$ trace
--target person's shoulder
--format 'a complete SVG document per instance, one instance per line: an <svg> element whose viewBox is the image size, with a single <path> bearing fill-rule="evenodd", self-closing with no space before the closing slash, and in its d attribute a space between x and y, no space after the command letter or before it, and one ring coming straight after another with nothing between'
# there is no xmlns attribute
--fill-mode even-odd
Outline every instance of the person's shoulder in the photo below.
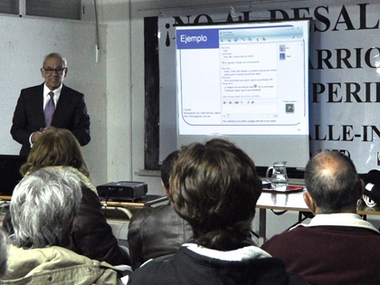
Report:
<svg viewBox="0 0 380 285"><path fill-rule="evenodd" d="M94 187L88 187L90 186L86 185L82 182L81 186L82 194L83 198L86 199L99 201L99 197L98 194L95 188L95 192L93 188Z"/></svg>
<svg viewBox="0 0 380 285"><path fill-rule="evenodd" d="M43 89L43 84L40 84L38 85L26 87L22 89L21 90L21 94L28 94L33 93L37 91L42 91Z"/></svg>
<svg viewBox="0 0 380 285"><path fill-rule="evenodd" d="M43 248L39 248L27 249L21 248L14 246L10 246L10 253L11 259L14 257L19 260L27 261L28 260L37 260L42 263L51 261L52 260L67 260L74 261L74 260L90 264L92 261L88 258L82 255L80 255L71 250L58 246L51 246Z"/></svg>
<svg viewBox="0 0 380 285"><path fill-rule="evenodd" d="M71 94L77 96L83 97L84 95L84 94L72 88L67 86L68 85L63 84L62 87L62 91L60 92L67 94Z"/></svg>
<svg viewBox="0 0 380 285"><path fill-rule="evenodd" d="M152 259L147 261L143 264L131 274L130 279L130 284L136 284L134 285L141 284L175 284L169 281L173 275L169 273L171 273L172 267L168 261L164 259L156 258L158 259Z"/></svg>
<svg viewBox="0 0 380 285"><path fill-rule="evenodd" d="M175 227L175 225L181 224L182 226L182 222L178 222L184 220L178 215L170 204L164 204L166 205L161 205L153 208L146 216L144 223L148 223L150 227L158 224L162 225L166 225L170 222L173 227Z"/></svg>
<svg viewBox="0 0 380 285"><path fill-rule="evenodd" d="M147 206L144 207L139 209L133 214L130 222L132 223L133 222L138 221L140 222L148 217L154 212L162 206L155 207L155 208Z"/></svg>
<svg viewBox="0 0 380 285"><path fill-rule="evenodd" d="M52 246L44 248L26 249L19 248L11 246L11 259L9 259L8 268L9 272L16 272L18 273L5 277L8 279L17 277L18 280L24 281L24 279L32 280L31 284L37 284L36 280L41 280L40 276L48 273L60 284L74 284L83 283L89 284L91 279L98 281L90 284L118 284L117 268L112 266L105 262L92 259L76 253L71 250L57 246ZM29 276L24 276L25 270L30 270ZM65 278L70 275L70 279Z"/></svg>
<svg viewBox="0 0 380 285"><path fill-rule="evenodd" d="M287 285L307 285L309 284L304 278L297 274L296 273L288 272L288 278Z"/></svg>
<svg viewBox="0 0 380 285"><path fill-rule="evenodd" d="M287 231L277 234L273 236L262 245L261 247L263 250L267 250L289 242L291 243L296 242L296 244L299 240L299 238L305 230L308 231L308 228L304 227L300 225Z"/></svg>
<svg viewBox="0 0 380 285"><path fill-rule="evenodd" d="M152 216L157 209L157 207L150 207L146 206L144 207L139 209L135 212L133 214L130 220L128 228L128 236L131 238L136 234L140 235L141 228L143 224L145 224L148 219ZM157 206L160 207L162 206Z"/></svg>

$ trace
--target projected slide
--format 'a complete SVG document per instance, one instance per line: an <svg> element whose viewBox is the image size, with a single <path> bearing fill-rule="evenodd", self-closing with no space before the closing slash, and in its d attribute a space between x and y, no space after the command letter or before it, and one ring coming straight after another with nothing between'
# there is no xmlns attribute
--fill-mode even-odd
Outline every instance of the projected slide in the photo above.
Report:
<svg viewBox="0 0 380 285"><path fill-rule="evenodd" d="M303 23L292 22L292 23L277 24L279 23L227 25L188 27L178 27L176 36L177 44L177 80L178 120L179 134L190 135L211 135L215 134L228 135L271 134L301 135L308 134L308 72L307 68L308 50L308 26Z"/></svg>

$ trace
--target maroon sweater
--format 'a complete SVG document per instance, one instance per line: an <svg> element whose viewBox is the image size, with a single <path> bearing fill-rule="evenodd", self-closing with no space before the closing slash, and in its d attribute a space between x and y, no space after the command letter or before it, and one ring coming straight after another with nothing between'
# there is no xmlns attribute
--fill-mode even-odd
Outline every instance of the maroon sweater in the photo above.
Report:
<svg viewBox="0 0 380 285"><path fill-rule="evenodd" d="M287 271L296 273L304 277L310 284L317 285L321 284L326 285L341 285L380 284L380 234L365 228L345 226L322 226L306 227L300 226L287 232L274 236L270 240L263 244L262 248L273 256L284 260Z"/></svg>

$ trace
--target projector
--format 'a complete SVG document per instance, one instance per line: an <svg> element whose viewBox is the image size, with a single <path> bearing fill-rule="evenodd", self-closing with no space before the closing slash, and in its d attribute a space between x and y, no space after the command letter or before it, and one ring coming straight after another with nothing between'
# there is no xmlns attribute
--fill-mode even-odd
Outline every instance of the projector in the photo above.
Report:
<svg viewBox="0 0 380 285"><path fill-rule="evenodd" d="M148 188L147 184L145 182L125 181L120 181L118 182L112 182L100 185L96 187L99 195L102 200L128 201L133 201L147 194Z"/></svg>

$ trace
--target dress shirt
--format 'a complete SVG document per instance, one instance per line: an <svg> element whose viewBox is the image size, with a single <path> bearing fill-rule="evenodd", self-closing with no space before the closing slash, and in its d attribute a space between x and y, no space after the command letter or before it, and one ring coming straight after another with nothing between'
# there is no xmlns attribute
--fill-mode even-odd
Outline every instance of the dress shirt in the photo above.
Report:
<svg viewBox="0 0 380 285"><path fill-rule="evenodd" d="M54 100L55 105L56 107L61 93L62 87L62 83L59 88L53 90L53 91L49 89L46 85L45 83L44 85L44 100L43 105L45 110L45 108L47 103L50 99L50 97L49 93L52 91L54 94L53 98Z"/></svg>
<svg viewBox="0 0 380 285"><path fill-rule="evenodd" d="M54 98L54 102L56 107L61 93L62 88L62 84L56 89L52 91L44 83L43 95L44 93L43 102L43 109L45 110L46 105L47 103L50 99L51 98L49 94L51 91L54 93L53 100ZM30 146L31 148L33 146L32 139L34 132L29 136L29 140Z"/></svg>

